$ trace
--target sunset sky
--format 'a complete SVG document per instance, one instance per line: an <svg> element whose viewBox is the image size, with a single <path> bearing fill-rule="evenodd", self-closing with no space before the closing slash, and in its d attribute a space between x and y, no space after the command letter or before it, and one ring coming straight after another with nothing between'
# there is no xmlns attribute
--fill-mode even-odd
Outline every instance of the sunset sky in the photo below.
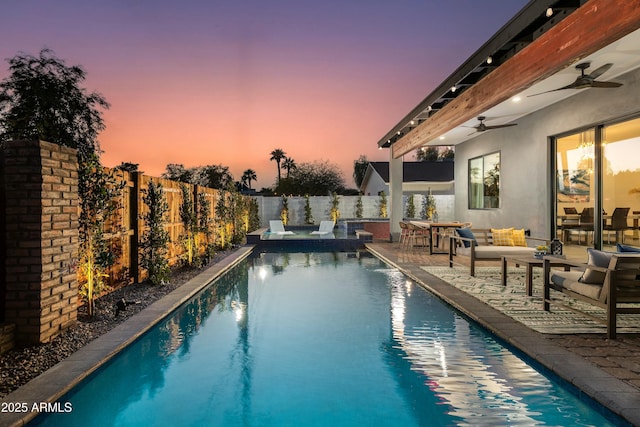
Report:
<svg viewBox="0 0 640 427"><path fill-rule="evenodd" d="M271 0L182 0L3 0L0 9L0 58L7 59L22 51L34 55L47 46L69 65L81 65L89 73L85 88L102 93L112 107L103 113L107 128L100 136L104 164L112 167L123 161L137 163L146 174L158 176L168 163L181 163L188 167L210 164L227 165L237 181L248 167L255 170L259 181L251 185L257 189L275 184L277 164L269 160L272 149L281 148L298 163L327 160L341 168L348 187L353 187L353 162L362 154L370 160L388 160L388 150L377 150L376 142L528 2L524 0ZM0 79L7 78L7 61L0 64Z"/></svg>

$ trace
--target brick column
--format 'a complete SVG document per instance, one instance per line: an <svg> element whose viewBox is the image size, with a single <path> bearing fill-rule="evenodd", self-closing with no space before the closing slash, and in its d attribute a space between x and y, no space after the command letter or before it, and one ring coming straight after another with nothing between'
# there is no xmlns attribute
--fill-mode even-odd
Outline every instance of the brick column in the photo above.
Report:
<svg viewBox="0 0 640 427"><path fill-rule="evenodd" d="M78 170L76 150L42 141L13 141L6 144L4 152L5 215L5 322L15 324L15 342L26 344L48 342L65 328L75 323L77 316L78 285L76 271L78 248Z"/></svg>

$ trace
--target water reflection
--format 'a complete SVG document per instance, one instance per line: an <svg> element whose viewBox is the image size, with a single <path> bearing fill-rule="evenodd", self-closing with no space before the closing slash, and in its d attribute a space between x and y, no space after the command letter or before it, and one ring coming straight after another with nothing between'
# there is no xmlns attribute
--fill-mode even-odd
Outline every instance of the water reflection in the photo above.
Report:
<svg viewBox="0 0 640 427"><path fill-rule="evenodd" d="M414 284L392 271L389 275L391 294L390 308L392 331L390 342L385 345L385 352L390 368L394 370L400 386L408 397L417 403L429 400L443 408L451 416L457 418L456 425L537 425L543 422L539 399L553 394L552 384L538 373L437 300L424 298L423 294L411 292ZM410 379L407 370L420 374L422 383L435 393L432 397L415 391L420 389ZM413 408L420 425L426 425L432 415L421 403ZM563 420L574 422L578 421L568 416Z"/></svg>

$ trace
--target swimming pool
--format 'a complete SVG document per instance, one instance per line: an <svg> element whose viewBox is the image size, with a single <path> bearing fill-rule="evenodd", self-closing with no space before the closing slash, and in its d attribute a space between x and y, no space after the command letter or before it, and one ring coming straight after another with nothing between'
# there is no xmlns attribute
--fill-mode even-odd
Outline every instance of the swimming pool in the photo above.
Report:
<svg viewBox="0 0 640 427"><path fill-rule="evenodd" d="M373 257L357 257L352 253L260 253L246 259L60 400L72 404L73 412L36 419L35 424L45 426L102 425L313 426L525 425L612 425L596 411L522 361L485 332L397 271Z"/></svg>

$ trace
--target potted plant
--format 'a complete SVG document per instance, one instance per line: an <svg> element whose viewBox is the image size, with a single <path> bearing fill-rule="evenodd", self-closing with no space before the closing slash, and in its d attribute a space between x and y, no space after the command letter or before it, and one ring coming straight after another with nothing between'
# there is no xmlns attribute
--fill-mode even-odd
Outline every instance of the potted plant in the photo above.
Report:
<svg viewBox="0 0 640 427"><path fill-rule="evenodd" d="M534 253L534 257L540 259L541 259L550 252L548 246L544 245L540 245L536 247L536 251Z"/></svg>

